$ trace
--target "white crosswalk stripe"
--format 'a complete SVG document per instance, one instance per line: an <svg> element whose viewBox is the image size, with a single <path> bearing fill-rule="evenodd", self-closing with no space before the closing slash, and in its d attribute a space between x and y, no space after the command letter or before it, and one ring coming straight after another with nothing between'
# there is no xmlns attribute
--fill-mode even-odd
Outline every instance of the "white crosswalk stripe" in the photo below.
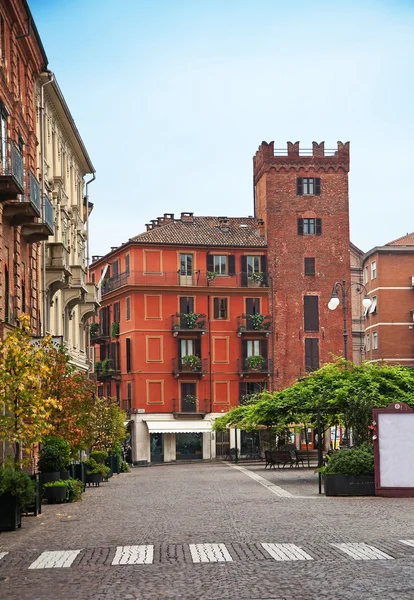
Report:
<svg viewBox="0 0 414 600"><path fill-rule="evenodd" d="M400 540L400 542L404 544L409 546L414 547L414 540Z"/></svg>
<svg viewBox="0 0 414 600"><path fill-rule="evenodd" d="M41 554L29 567L29 569L63 568L70 567L77 556L82 550L72 550L70 551L46 551Z"/></svg>
<svg viewBox="0 0 414 600"><path fill-rule="evenodd" d="M225 545L221 543L207 543L203 544L189 544L190 552L192 557L193 563L220 562L230 562L233 560Z"/></svg>
<svg viewBox="0 0 414 600"><path fill-rule="evenodd" d="M313 557L311 556L298 546L294 544L284 543L261 543L262 547L277 561L284 561L313 560Z"/></svg>
<svg viewBox="0 0 414 600"><path fill-rule="evenodd" d="M0 560L9 553L7 552L0 552Z"/></svg>
<svg viewBox="0 0 414 600"><path fill-rule="evenodd" d="M333 543L330 545L337 547L346 554L356 560L367 560L390 559L394 559L391 556L372 546L365 543Z"/></svg>
<svg viewBox="0 0 414 600"><path fill-rule="evenodd" d="M147 545L118 546L113 560L111 565L151 564L153 563L154 555L154 546L146 544Z"/></svg>

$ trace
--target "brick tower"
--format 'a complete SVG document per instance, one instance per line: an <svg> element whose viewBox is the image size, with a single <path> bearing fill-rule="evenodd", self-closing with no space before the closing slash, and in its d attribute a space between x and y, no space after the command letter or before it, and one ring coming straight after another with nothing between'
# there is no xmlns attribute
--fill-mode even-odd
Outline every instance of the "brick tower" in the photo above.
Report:
<svg viewBox="0 0 414 600"><path fill-rule="evenodd" d="M287 151L274 150L274 143L262 142L254 158L255 216L263 221L268 244L268 268L271 279L271 307L274 318L273 360L274 368L273 388L279 390L291 385L297 378L331 360L332 355L343 356L343 315L341 306L330 312L327 306L334 282L345 280L350 284L350 244L348 195L349 143L338 142L337 150L325 150L324 143L313 143L313 150L301 150L298 143L287 142Z"/></svg>

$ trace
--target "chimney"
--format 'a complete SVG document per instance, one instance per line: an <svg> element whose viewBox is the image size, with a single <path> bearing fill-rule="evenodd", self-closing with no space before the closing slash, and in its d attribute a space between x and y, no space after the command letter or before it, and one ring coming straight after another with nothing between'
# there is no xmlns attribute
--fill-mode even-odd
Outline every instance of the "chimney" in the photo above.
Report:
<svg viewBox="0 0 414 600"><path fill-rule="evenodd" d="M182 212L181 215L181 221L187 223L193 223L194 221L193 212Z"/></svg>
<svg viewBox="0 0 414 600"><path fill-rule="evenodd" d="M153 226L152 224L148 223L144 226L146 226L146 231L152 230Z"/></svg>
<svg viewBox="0 0 414 600"><path fill-rule="evenodd" d="M151 218L151 222L153 227L154 228L158 226L158 219L157 219L152 220Z"/></svg>
<svg viewBox="0 0 414 600"><path fill-rule="evenodd" d="M93 263L101 259L103 257L99 255L93 255L92 258L92 263Z"/></svg>
<svg viewBox="0 0 414 600"><path fill-rule="evenodd" d="M257 220L259 232L260 236L265 237L266 233L265 227L265 223L263 219L259 219Z"/></svg>
<svg viewBox="0 0 414 600"><path fill-rule="evenodd" d="M118 249L118 247L111 247L111 252L112 252Z"/></svg>
<svg viewBox="0 0 414 600"><path fill-rule="evenodd" d="M164 222L167 222L174 221L174 213L164 213Z"/></svg>

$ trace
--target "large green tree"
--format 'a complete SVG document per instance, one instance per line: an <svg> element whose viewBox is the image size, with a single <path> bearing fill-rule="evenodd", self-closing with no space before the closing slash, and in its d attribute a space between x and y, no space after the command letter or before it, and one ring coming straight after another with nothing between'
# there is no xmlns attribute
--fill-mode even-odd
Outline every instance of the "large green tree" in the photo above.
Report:
<svg viewBox="0 0 414 600"><path fill-rule="evenodd" d="M260 395L260 400L252 404L235 408L216 420L214 426L218 430L222 430L229 426L236 426L247 430L263 427L287 427L294 423L316 424L318 407L321 413L323 428L342 423L348 429L352 428L354 444L358 445L367 440L369 436L369 426L372 420L372 409L376 407L385 407L389 404L397 401L404 402L414 407L414 370L403 366L384 363L364 363L359 366L339 359L326 365L281 392L271 393L265 392Z"/></svg>

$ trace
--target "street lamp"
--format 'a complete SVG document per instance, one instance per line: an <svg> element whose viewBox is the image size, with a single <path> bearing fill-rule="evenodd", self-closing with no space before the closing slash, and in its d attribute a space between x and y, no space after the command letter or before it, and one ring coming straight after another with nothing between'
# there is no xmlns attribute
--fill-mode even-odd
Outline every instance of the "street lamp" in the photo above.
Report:
<svg viewBox="0 0 414 600"><path fill-rule="evenodd" d="M347 286L346 281L342 279L342 282L335 282L332 291L332 295L328 305L329 310L335 310L342 302L343 318L343 328L344 350L345 368L347 368L348 354L348 335L347 326L348 294L352 287L356 288L357 293L361 294L365 291L365 295L362 301L362 305L366 310L370 307L372 302L368 296L367 289L363 284L356 282L352 282Z"/></svg>

